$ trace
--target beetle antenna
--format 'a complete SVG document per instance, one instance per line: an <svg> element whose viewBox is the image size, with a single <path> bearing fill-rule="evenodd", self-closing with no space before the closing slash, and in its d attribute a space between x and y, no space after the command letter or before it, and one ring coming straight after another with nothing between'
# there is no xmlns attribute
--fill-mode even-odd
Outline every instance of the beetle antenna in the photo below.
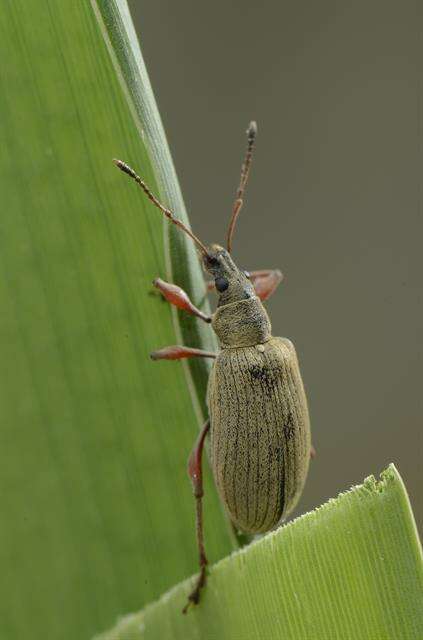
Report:
<svg viewBox="0 0 423 640"><path fill-rule="evenodd" d="M243 197L245 188L248 178L252 160L253 150L257 133L257 125L255 121L251 121L247 130L247 148L245 157L241 171L241 176L239 185L233 207L232 214L228 230L227 239L227 248L229 253L231 253L232 247L232 240L237 219L243 204Z"/></svg>
<svg viewBox="0 0 423 640"><path fill-rule="evenodd" d="M129 165L122 161L117 159L113 159L114 164L123 172L125 173L135 180L153 204L173 223L185 232L197 245L205 255L209 256L209 253L205 245L193 234L191 230L178 219L174 215L171 211L162 205L154 195L146 184Z"/></svg>

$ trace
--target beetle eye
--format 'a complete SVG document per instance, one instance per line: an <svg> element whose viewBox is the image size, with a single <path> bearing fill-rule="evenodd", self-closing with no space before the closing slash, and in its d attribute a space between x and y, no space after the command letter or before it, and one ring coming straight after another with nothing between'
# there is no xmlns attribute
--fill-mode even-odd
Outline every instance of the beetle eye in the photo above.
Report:
<svg viewBox="0 0 423 640"><path fill-rule="evenodd" d="M221 292L225 291L228 287L229 283L227 279L223 277L219 277L215 279L215 284L217 291Z"/></svg>

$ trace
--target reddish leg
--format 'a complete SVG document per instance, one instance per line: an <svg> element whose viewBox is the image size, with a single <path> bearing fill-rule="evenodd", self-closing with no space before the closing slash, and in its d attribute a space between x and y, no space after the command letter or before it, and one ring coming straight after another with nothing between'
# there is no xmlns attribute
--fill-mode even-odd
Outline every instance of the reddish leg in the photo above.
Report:
<svg viewBox="0 0 423 640"><path fill-rule="evenodd" d="M199 559L200 573L197 579L193 590L188 597L188 601L183 610L184 615L191 604L198 604L201 590L205 586L206 580L206 569L208 562L205 552L203 533L203 524L202 501L203 494L202 467L202 455L206 436L210 428L210 420L207 420L202 429L191 453L188 462L188 473L192 482L193 490L196 501L196 532L199 555Z"/></svg>
<svg viewBox="0 0 423 640"><path fill-rule="evenodd" d="M280 270L277 269L273 270L261 270L249 272L247 273L254 286L257 296L263 301L269 298L274 292L282 280L283 276ZM214 281L210 281L206 284L209 291L215 289Z"/></svg>
<svg viewBox="0 0 423 640"><path fill-rule="evenodd" d="M187 347L183 346L173 345L175 346L169 346L153 352L150 355L151 359L156 360L164 359L169 360L176 360L193 357L200 357L215 358L216 354L212 352L205 351L200 349Z"/></svg>
<svg viewBox="0 0 423 640"><path fill-rule="evenodd" d="M166 300L177 307L186 311L192 315L196 316L208 323L211 322L211 318L205 314L193 304L184 290L175 284L168 283L158 278L153 281L153 285L158 288Z"/></svg>
<svg viewBox="0 0 423 640"><path fill-rule="evenodd" d="M314 459L316 456L316 451L313 445L311 445L310 454L310 459Z"/></svg>
<svg viewBox="0 0 423 640"><path fill-rule="evenodd" d="M249 274L258 297L263 301L269 298L274 292L282 280L283 276L280 270L276 269L274 270L268 270L254 271Z"/></svg>

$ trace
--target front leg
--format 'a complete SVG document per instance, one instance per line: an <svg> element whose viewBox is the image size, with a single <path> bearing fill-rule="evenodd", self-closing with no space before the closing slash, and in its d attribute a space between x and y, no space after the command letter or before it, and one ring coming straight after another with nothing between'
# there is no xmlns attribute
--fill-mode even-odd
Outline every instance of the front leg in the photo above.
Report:
<svg viewBox="0 0 423 640"><path fill-rule="evenodd" d="M166 282L159 278L156 278L153 282L153 284L162 294L166 300L175 306L186 311L192 315L198 317L207 323L211 323L211 317L206 315L191 302L187 293L180 287L174 284Z"/></svg>

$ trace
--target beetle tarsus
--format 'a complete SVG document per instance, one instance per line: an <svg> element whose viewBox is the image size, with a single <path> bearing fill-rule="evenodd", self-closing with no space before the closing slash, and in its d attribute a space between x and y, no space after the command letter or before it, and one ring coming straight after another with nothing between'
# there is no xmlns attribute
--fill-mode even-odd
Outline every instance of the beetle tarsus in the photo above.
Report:
<svg viewBox="0 0 423 640"><path fill-rule="evenodd" d="M182 611L183 614L186 614L191 605L192 606L199 604L201 591L206 584L207 576L207 560L205 557L205 563L201 566L200 573L198 577L194 588L192 592L188 595L188 600Z"/></svg>

